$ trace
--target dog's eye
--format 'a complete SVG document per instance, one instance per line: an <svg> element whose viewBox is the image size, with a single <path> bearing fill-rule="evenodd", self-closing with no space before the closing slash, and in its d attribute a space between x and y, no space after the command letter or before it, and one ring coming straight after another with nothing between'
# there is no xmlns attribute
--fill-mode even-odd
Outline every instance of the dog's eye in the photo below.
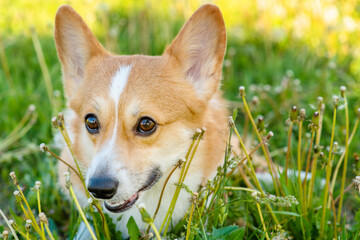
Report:
<svg viewBox="0 0 360 240"><path fill-rule="evenodd" d="M156 128L156 122L152 119L148 117L141 117L139 121L136 129L138 133L145 135L148 135L154 132Z"/></svg>
<svg viewBox="0 0 360 240"><path fill-rule="evenodd" d="M87 114L85 117L85 124L87 131L91 134L95 134L99 132L100 124L98 120L96 115L92 114Z"/></svg>

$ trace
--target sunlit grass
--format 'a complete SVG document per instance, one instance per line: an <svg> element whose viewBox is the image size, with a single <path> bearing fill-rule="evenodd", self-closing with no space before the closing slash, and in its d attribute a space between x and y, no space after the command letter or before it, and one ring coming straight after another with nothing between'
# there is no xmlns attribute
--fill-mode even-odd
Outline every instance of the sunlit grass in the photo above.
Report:
<svg viewBox="0 0 360 240"><path fill-rule="evenodd" d="M234 169L224 175L224 168L218 172L218 180L208 184L193 200L186 219L182 223L182 228L174 229L169 228L169 236L205 236L233 230L247 238L270 238L277 235L310 236L315 238L321 234L321 224L323 220L324 236L329 237L339 236L350 239L360 234L359 194L354 188L360 170L359 151L360 147L359 124L360 89L359 72L360 67L358 29L353 27L354 22L359 26L358 3L354 1L339 2L282 1L215 1L223 12L228 30L228 47L223 70L223 89L230 102L230 109L238 108L238 116L235 122L240 136L250 146L249 155L253 149L264 148L265 156L270 157L275 166L270 186L260 181L264 194L256 194L260 189L251 170L243 164L247 156L242 155L237 168L231 159L225 160L226 169ZM55 130L51 128L51 117L64 107L60 68L52 35L55 12L62 1L13 1L5 0L0 3L0 83L0 123L2 127L0 134L0 176L1 182L0 207L9 218L14 220L26 239L25 221L15 199L9 177L10 171L16 171L25 197L35 213L39 210L37 199L41 199L41 211L45 212L47 218L29 230L30 238L38 231L43 236L42 223L46 234L50 232L60 238L67 237L72 238L78 229L81 219L75 205L66 199L59 188L55 158L39 153L38 145L45 141L54 152L59 152L53 144L53 134ZM161 54L185 21L203 1L160 1L110 1L104 4L99 1L72 1L68 2L81 14L108 49L123 54ZM336 152L330 151L333 117L332 96L340 94L339 88L346 85L346 100L340 96L333 140L339 143ZM292 174L286 181L284 175L280 175L279 183L275 178L280 168L286 165L287 158L289 169L306 171L308 160L310 166L307 185ZM249 112L254 120L263 119L262 131L275 133L269 142L258 139L250 117ZM288 120L292 106L307 110L300 135L297 116L292 122ZM320 127L316 130L314 143L311 130L308 126L315 111L320 113ZM300 204L278 206L275 202L286 196L295 196ZM266 161L258 163L255 158L254 170L270 171ZM247 89L245 98L249 111L245 108L244 99L239 99L239 88L242 84ZM37 179L42 181L41 190L35 193L28 190ZM332 168L329 187L322 185L322 180L327 180L325 167ZM101 215L91 216L89 224L97 223L101 229ZM5 222L0 221L0 232L11 231ZM347 154L347 172L342 172ZM341 221L334 228L335 216ZM109 226L112 237L116 230ZM277 225L268 204L279 223ZM339 205L342 200L343 209L339 211ZM29 28L36 29L37 36ZM255 154L264 155L258 149ZM299 199L302 184L303 190ZM52 84L49 88L49 78Z"/></svg>

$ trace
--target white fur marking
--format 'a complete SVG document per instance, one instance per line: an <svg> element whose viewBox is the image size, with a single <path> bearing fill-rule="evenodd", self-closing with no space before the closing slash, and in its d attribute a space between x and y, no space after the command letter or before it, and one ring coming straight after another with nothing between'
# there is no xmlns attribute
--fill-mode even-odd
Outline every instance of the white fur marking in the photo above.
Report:
<svg viewBox="0 0 360 240"><path fill-rule="evenodd" d="M110 141L110 145L109 146L110 148L115 144L117 127L118 123L118 107L120 96L125 87L127 83L128 79L131 69L131 65L126 65L128 66L121 66L112 79L112 82L110 86L110 97L114 100L115 104L115 124L114 131L112 137Z"/></svg>
<svg viewBox="0 0 360 240"><path fill-rule="evenodd" d="M131 65L126 65L128 66L121 66L112 79L112 82L110 86L110 96L114 101L117 104L119 100L121 94L127 83L129 74L130 74L131 69Z"/></svg>

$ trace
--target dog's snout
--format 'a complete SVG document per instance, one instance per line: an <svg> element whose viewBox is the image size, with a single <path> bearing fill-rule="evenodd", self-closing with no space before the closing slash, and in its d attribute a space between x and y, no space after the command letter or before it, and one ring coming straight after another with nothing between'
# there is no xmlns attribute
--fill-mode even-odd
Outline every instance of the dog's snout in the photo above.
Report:
<svg viewBox="0 0 360 240"><path fill-rule="evenodd" d="M116 193L118 185L118 181L116 179L107 177L94 177L89 179L88 187L87 188L90 193L96 198L103 199L111 199Z"/></svg>

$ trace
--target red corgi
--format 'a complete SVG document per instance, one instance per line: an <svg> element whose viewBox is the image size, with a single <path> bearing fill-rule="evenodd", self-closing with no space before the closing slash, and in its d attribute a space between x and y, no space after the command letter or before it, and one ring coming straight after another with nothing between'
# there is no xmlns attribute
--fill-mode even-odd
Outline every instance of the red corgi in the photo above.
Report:
<svg viewBox="0 0 360 240"><path fill-rule="evenodd" d="M226 141L228 137L227 110L219 88L226 45L226 32L223 18L218 6L207 4L199 8L184 25L178 34L161 56L127 55L115 55L104 49L83 20L70 6L61 6L57 12L55 22L55 39L58 56L62 65L63 81L68 110L65 117L74 152L80 163L85 177L86 188L94 198L101 200L104 209L113 219L119 230L126 236L127 232L126 223L132 215L140 229L144 230L146 226L142 221L137 205L144 204L148 212L153 216L165 180L178 161L186 155L196 129L206 127L206 132L195 155L184 183L193 191L197 191L200 185L215 175L217 168L223 161ZM160 209L155 220L155 224L159 229L172 199L179 177L180 171L175 171L167 185ZM182 189L172 219L174 224L184 216L190 204L189 194ZM72 184L78 190L77 195L86 204L86 194L80 181L73 173ZM62 154L63 159L73 166L73 161L68 149L63 149ZM67 167L62 163L59 170L62 177ZM121 220L117 221L122 214Z"/></svg>

